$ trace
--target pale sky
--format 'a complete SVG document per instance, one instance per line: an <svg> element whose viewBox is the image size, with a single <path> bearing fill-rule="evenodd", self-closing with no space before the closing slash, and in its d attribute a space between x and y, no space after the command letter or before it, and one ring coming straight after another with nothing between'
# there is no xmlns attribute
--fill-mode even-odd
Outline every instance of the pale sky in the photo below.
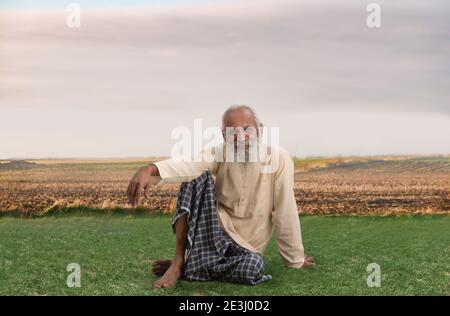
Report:
<svg viewBox="0 0 450 316"><path fill-rule="evenodd" d="M221 113L231 104L247 104L255 108L266 126L280 128L280 144L294 155L450 154L450 3L446 1L377 1L381 7L381 28L368 28L366 24L366 5L374 1L346 0L341 1L257 0L235 1L77 1L81 6L81 28L68 28L66 5L75 1L2 1L0 5L0 158L97 157L135 157L168 155L175 140L171 139L171 131L178 126L193 128L194 119L202 118L206 127L220 124Z"/></svg>

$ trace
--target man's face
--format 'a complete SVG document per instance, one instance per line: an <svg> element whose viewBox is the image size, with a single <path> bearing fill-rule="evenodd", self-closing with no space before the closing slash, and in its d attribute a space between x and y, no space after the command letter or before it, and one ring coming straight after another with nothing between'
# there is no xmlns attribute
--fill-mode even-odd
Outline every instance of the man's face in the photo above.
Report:
<svg viewBox="0 0 450 316"><path fill-rule="evenodd" d="M256 143L257 136L257 128L255 119L251 112L244 108L230 112L228 116L226 122L226 128L231 128L233 132L233 140L235 149L239 150L238 143L241 147L244 141L245 149L247 153L251 145ZM225 141L232 141L227 139L227 133L225 133Z"/></svg>

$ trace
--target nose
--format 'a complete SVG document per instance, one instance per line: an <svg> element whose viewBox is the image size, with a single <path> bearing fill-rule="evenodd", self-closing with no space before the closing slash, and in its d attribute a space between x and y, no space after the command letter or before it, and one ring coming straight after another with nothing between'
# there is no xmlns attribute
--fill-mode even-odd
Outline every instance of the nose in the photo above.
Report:
<svg viewBox="0 0 450 316"><path fill-rule="evenodd" d="M237 141L243 141L247 139L248 139L248 135L243 131L240 130L238 131L234 134L234 139L235 143Z"/></svg>

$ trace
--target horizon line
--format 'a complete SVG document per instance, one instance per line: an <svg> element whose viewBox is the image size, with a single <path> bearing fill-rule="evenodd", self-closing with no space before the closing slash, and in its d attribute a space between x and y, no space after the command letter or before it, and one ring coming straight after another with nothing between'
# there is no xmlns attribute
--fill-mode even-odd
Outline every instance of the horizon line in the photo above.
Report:
<svg viewBox="0 0 450 316"><path fill-rule="evenodd" d="M0 162L11 161L30 161L53 160L75 160L73 161L82 160L96 160L100 161L109 160L144 160L158 158L165 159L172 158L169 156L135 156L113 157L115 156L107 157L91 157L87 156L55 157L18 157L0 158ZM360 155L356 154L344 155L346 154L326 155L294 155L290 154L291 158L300 159L323 158L345 158L356 157L360 158L383 157L443 157L447 158L450 157L450 153L441 153L419 154L398 154L366 154Z"/></svg>

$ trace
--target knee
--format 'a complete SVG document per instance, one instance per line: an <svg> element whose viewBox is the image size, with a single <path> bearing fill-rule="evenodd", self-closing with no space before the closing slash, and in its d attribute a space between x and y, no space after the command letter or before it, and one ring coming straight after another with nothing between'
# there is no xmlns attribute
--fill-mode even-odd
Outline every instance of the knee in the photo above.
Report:
<svg viewBox="0 0 450 316"><path fill-rule="evenodd" d="M252 283L258 280L263 276L264 270L264 265L263 258L257 254L252 253L247 255L243 261L239 262L235 269L236 277L243 283Z"/></svg>

